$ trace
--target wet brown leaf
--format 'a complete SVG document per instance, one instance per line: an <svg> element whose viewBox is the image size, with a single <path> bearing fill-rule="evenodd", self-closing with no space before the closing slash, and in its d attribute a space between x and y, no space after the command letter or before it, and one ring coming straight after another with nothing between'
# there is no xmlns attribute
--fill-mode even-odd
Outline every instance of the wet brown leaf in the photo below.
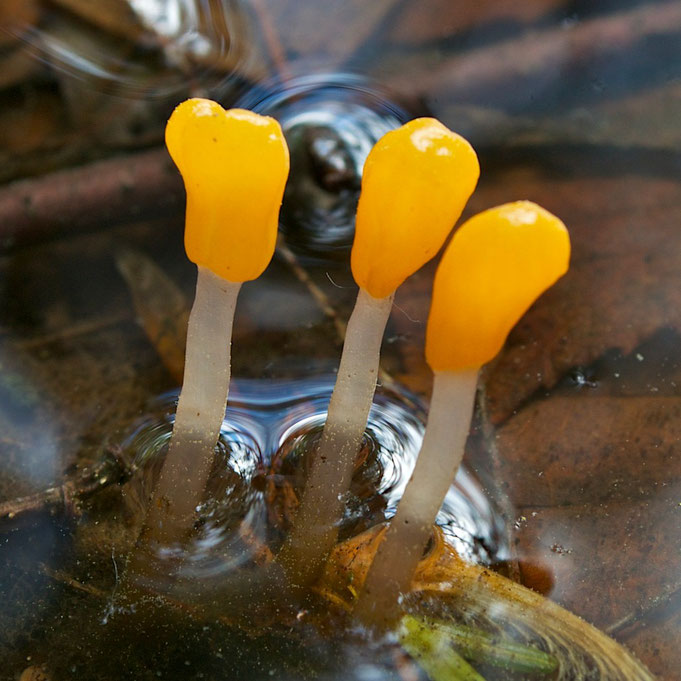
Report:
<svg viewBox="0 0 681 681"><path fill-rule="evenodd" d="M516 536L516 549L530 566L535 565L553 576L553 587L549 596L564 607L579 614L599 627L606 629L632 614L635 622L638 612L643 612L660 598L665 602L671 592L679 589L681 568L681 490L676 486L661 491L651 499L549 508L525 507L519 509ZM521 566L521 573L525 584L533 588L531 573Z"/></svg>
<svg viewBox="0 0 681 681"><path fill-rule="evenodd" d="M571 367L589 364L609 349L618 348L625 354L662 327L681 328L681 237L677 229L681 216L681 188L675 180L631 174L613 178L590 178L548 179L535 173L517 170L502 174L495 183L481 188L472 202L474 208L479 209L517 198L528 198L536 201L561 217L568 226L573 244L573 256L569 273L538 300L510 335L504 351L488 369L485 376L487 406L493 422L503 421L539 388L552 386Z"/></svg>
<svg viewBox="0 0 681 681"><path fill-rule="evenodd" d="M496 445L500 454L499 474L514 503L519 506L563 506L575 503L597 503L614 500L641 499L681 479L681 397L593 397L587 398L555 397L534 402L508 421L496 434Z"/></svg>
<svg viewBox="0 0 681 681"><path fill-rule="evenodd" d="M679 644L678 633L681 629L681 614L678 610L678 593L677 597L663 616L652 616L647 618L631 631L625 631L618 635L619 639L632 649L636 650L640 658L646 661L648 667L659 681L677 681L678 671L681 667L681 648Z"/></svg>

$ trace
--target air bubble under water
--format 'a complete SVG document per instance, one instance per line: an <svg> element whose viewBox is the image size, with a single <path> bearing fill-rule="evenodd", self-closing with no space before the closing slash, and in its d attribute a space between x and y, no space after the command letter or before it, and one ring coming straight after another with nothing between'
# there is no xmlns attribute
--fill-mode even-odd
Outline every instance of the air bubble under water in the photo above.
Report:
<svg viewBox="0 0 681 681"><path fill-rule="evenodd" d="M291 153L291 171L281 211L281 226L289 244L298 251L324 258L347 254L353 240L355 215L364 163L371 149L378 139L413 117L391 99L389 95L370 85L359 75L334 73L293 78L284 82L264 83L252 89L235 105L277 118L280 122Z"/></svg>

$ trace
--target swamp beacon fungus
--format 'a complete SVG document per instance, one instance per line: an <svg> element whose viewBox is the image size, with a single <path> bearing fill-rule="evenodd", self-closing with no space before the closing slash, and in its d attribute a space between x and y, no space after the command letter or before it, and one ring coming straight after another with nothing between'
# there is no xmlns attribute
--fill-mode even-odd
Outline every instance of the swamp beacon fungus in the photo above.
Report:
<svg viewBox="0 0 681 681"><path fill-rule="evenodd" d="M568 270L571 243L567 231L560 219L530 201L518 201L487 210L466 221L454 235L443 256L436 273L426 336L426 360L435 374L428 419L423 442L412 476L367 575L356 612L365 622L382 625L394 617L400 593L408 592L412 576L427 544L436 517L461 461L471 421L479 368L500 351L510 330L535 300Z"/></svg>
<svg viewBox="0 0 681 681"><path fill-rule="evenodd" d="M320 443L313 461L293 527L279 558L293 580L304 583L313 579L336 540L336 525L343 512L344 494L349 487L356 458L360 450L376 385L381 343L396 288L439 251L476 186L479 175L479 163L474 150L468 142L433 118L420 118L384 135L373 148L365 163L356 220L356 231L351 257L352 274L360 288L356 304L349 321L337 378Z"/></svg>
<svg viewBox="0 0 681 681"><path fill-rule="evenodd" d="M215 448L225 413L230 377L230 353L232 326L237 296L242 283L256 278L264 271L274 253L280 207L289 170L289 152L279 124L272 118L239 109L225 110L217 103L206 99L190 99L178 105L166 126L166 147L182 175L187 195L185 241L187 257L198 266L196 294L189 320L184 378L168 452L149 508L142 540L167 543L180 540L192 526L213 462Z"/></svg>

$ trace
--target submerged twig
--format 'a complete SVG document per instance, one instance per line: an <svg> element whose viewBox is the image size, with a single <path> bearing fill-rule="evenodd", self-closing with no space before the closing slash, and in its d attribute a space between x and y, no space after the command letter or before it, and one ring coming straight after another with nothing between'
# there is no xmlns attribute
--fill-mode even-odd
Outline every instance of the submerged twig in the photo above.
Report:
<svg viewBox="0 0 681 681"><path fill-rule="evenodd" d="M28 514L42 512L76 514L79 504L112 484L121 484L129 480L135 470L133 466L126 462L120 449L115 447L105 449L105 458L95 466L81 469L58 486L51 487L36 494L18 498L0 503L0 520L14 520Z"/></svg>
<svg viewBox="0 0 681 681"><path fill-rule="evenodd" d="M341 319L324 292L313 280L299 262L294 252L290 249L280 234L277 241L277 251L282 257L300 283L304 285L321 310L332 322L336 331L338 338L341 342L344 340L347 327L347 324Z"/></svg>

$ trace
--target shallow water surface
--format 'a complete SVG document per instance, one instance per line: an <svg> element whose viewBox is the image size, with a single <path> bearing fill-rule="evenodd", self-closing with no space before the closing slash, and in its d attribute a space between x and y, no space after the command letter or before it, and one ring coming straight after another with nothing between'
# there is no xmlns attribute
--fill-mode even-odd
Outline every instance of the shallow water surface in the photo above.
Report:
<svg viewBox="0 0 681 681"><path fill-rule="evenodd" d="M424 673L391 641L366 646L341 611L332 615L339 639L298 611L324 612L319 600L293 612L298 639L283 614L265 640L230 620L222 603L201 602L202 613L188 611L192 589L174 594L160 581L139 609L126 611L118 589L145 487L171 425L171 404L181 377L182 324L196 277L182 250L183 190L161 146L164 121L179 99L210 94L226 105L251 104L283 119L300 173L287 190L281 244L265 276L243 288L235 325L232 393L218 473L204 507L202 532L183 567L187 584L222 579L280 542L300 485L301 449L321 422L355 290L346 260L361 166L370 141L408 116L430 113L469 138L479 153L483 173L468 213L521 197L537 201L561 217L570 229L574 252L570 273L535 304L513 332L501 356L485 370L464 468L438 519L444 535L467 559L496 569L591 622L633 651L660 680L676 681L681 662L679 635L681 377L679 271L681 14L677 3L658 0L592 3L539 0L528 3L375 2L292 0L237 2L100 3L25 0L0 7L0 264L0 505L0 678L15 679L44 665L52 678L334 678L415 678ZM358 471L341 536L349 540L392 513L420 434L431 382L422 351L433 265L413 276L398 293L384 342L382 382L366 456ZM126 282L119 272L123 252L135 252L143 266ZM457 619L456 608L435 599L431 610ZM266 607L257 617L272 623Z"/></svg>

